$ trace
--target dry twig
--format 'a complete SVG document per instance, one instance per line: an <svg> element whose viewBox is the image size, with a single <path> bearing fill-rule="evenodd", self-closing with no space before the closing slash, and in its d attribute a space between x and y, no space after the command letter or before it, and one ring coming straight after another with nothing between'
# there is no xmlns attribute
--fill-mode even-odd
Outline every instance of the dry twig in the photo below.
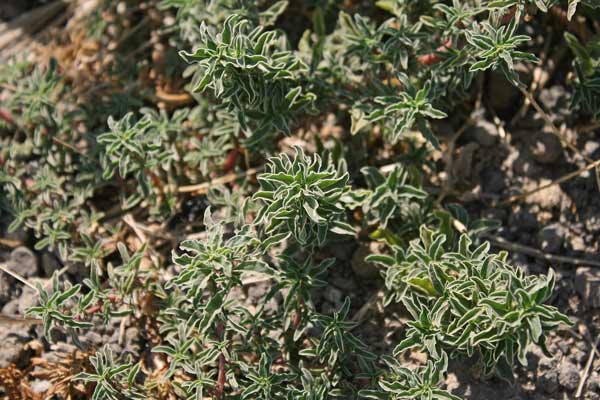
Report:
<svg viewBox="0 0 600 400"><path fill-rule="evenodd" d="M11 276L27 286L37 292L37 288L32 284L24 278L12 271L7 268L5 264L0 264L0 270Z"/></svg>
<svg viewBox="0 0 600 400"><path fill-rule="evenodd" d="M599 159L592 162L585 167L578 170L565 175L545 185L540 186L534 190L520 194L511 196L500 203L500 205L506 205L525 198L529 196L539 192L550 187L564 182L574 178L585 172L590 170L596 168L596 172L599 165L600 167L600 159ZM598 185L599 190L600 188L600 181Z"/></svg>
<svg viewBox="0 0 600 400"><path fill-rule="evenodd" d="M521 244L510 242L503 238L495 235L487 234L482 236L493 244L498 247L518 253L524 254L550 262L577 265L586 265L600 268L600 261L590 260L579 258L549 254L545 253L540 250Z"/></svg>
<svg viewBox="0 0 600 400"><path fill-rule="evenodd" d="M597 348L600 343L600 334L596 340L591 350L583 372L581 373L579 384L574 397L576 398L580 398L582 394L583 389L591 368Z"/></svg>
<svg viewBox="0 0 600 400"><path fill-rule="evenodd" d="M210 181L199 184L178 187L178 193L186 193L205 194L210 188L234 182L239 179L246 178L250 176L255 175L263 170L263 167L258 167L256 168L251 168L245 171L238 173L237 174L233 173L214 179Z"/></svg>

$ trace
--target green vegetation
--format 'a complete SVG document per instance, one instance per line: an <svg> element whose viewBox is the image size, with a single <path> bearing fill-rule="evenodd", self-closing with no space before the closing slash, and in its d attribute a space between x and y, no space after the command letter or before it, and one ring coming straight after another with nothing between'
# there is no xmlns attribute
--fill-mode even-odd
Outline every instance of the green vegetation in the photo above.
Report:
<svg viewBox="0 0 600 400"><path fill-rule="evenodd" d="M156 108L135 90L121 93L96 107L68 99L73 84L54 60L44 67L15 61L0 68L0 83L13 92L4 104L0 141L0 208L11 216L10 230L30 229L36 238L35 249L55 252L64 264L86 265L89 277L74 285L55 275L53 289L39 287L40 302L27 313L43 320L47 337L53 329L66 329L76 340L78 332L118 316L145 317L156 330L151 352L163 354L167 366L160 379L181 399L321 399L336 398L410 399L458 399L441 388L450 360L471 358L486 377L495 374L511 380L516 360L524 365L530 344L543 346L548 333L569 320L548 303L554 287L554 274L532 277L508 263L506 252L494 253L479 234L493 227L491 221L469 221L466 211L457 205L436 202L428 177L436 166L430 157L443 141L434 123L451 115L466 121L474 103L474 89L490 71L499 71L511 84L524 87L515 65L539 62L536 47L524 32L525 18L551 11L561 1L437 1L383 0L369 7L332 0L261 2L238 0L164 0L155 10L176 15L175 23L161 31L181 57L171 67L194 100L185 107ZM337 261L323 256L323 249L359 239L384 242L387 251L367 259L380 266L386 292L385 305L401 304L412 319L392 354L376 354L356 333L349 297L331 314L316 308L313 290L327 286L327 272ZM105 347L90 359L95 371L75 376L94 387L94 399L162 398L157 383L141 370L141 359L122 359ZM585 41L568 32L564 36L574 55L571 110L593 121L600 109L600 49L598 39ZM124 214L158 225L162 231L183 214L182 203L204 193L207 205L198 239L165 238L158 250L156 234L136 249L121 242ZM241 299L246 276L263 276L271 285L257 306L250 310ZM414 369L403 367L399 357L411 348L427 354L427 365ZM236 188L212 187L204 192L189 187L236 173ZM574 15L598 16L592 1L568 1L569 19ZM338 122L343 134L315 135L330 115ZM282 144L291 136L308 145L300 147ZM115 72L115 79L126 81L132 78L126 70ZM165 280L162 270L174 263L173 275ZM268 307L275 297L284 299L280 308Z"/></svg>

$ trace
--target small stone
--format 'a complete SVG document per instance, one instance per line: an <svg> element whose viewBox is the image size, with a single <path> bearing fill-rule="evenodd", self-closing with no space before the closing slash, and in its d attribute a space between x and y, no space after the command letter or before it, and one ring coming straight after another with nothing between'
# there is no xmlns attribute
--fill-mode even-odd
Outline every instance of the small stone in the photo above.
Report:
<svg viewBox="0 0 600 400"><path fill-rule="evenodd" d="M584 145L583 153L589 157L595 158L595 154L600 148L600 143L597 141L587 141Z"/></svg>
<svg viewBox="0 0 600 400"><path fill-rule="evenodd" d="M549 370L539 377L537 381L536 386L548 394L552 394L558 391L559 387L559 383L558 374L555 370Z"/></svg>
<svg viewBox="0 0 600 400"><path fill-rule="evenodd" d="M560 224L551 224L541 229L538 233L538 243L540 247L544 252L551 253L556 253L560 251L562 247L564 241L565 231Z"/></svg>
<svg viewBox="0 0 600 400"><path fill-rule="evenodd" d="M88 331L82 336L84 337L80 337L80 342L81 340L82 344L87 345L91 347L99 346L103 343L102 335L94 331Z"/></svg>
<svg viewBox="0 0 600 400"><path fill-rule="evenodd" d="M571 344L563 340L562 341L558 341L558 343L557 344L560 350L563 354L567 354L569 353L571 348Z"/></svg>
<svg viewBox="0 0 600 400"><path fill-rule="evenodd" d="M0 274L0 306L4 306L5 304L11 300L13 293L13 287L6 278L4 274Z"/></svg>
<svg viewBox="0 0 600 400"><path fill-rule="evenodd" d="M571 237L569 241L571 245L571 248L575 251L582 251L580 252L586 251L587 247L585 243L585 241L582 236L576 235Z"/></svg>
<svg viewBox="0 0 600 400"><path fill-rule="evenodd" d="M600 374L593 372L589 377L587 381L587 389L591 392L595 392L600 393Z"/></svg>
<svg viewBox="0 0 600 400"><path fill-rule="evenodd" d="M333 304L337 308L339 308L342 304L343 293L338 289L332 286L327 286L324 291L324 297L328 302Z"/></svg>
<svg viewBox="0 0 600 400"><path fill-rule="evenodd" d="M498 142L499 134L498 130L496 125L484 119L480 119L467 131L467 135L471 137L477 141L481 146L488 147L492 146Z"/></svg>
<svg viewBox="0 0 600 400"><path fill-rule="evenodd" d="M530 148L532 155L537 162L544 164L550 164L559 160L563 153L561 142L555 135L549 133L539 132L534 135Z"/></svg>
<svg viewBox="0 0 600 400"><path fill-rule="evenodd" d="M21 355L24 351L24 344L14 342L10 339L5 340L1 348L0 363L0 368L5 368L12 364L17 364L19 359L21 358Z"/></svg>
<svg viewBox="0 0 600 400"><path fill-rule="evenodd" d="M253 304L258 304L263 297L269 292L270 288L270 284L267 282L260 282L252 285L248 288L248 296L251 300Z"/></svg>
<svg viewBox="0 0 600 400"><path fill-rule="evenodd" d="M370 279L376 279L379 275L379 268L373 263L365 261L365 258L371 254L377 254L381 253L381 244L377 242L370 242L369 244L361 243L355 251L351 260L351 267L354 272L359 278Z"/></svg>
<svg viewBox="0 0 600 400"><path fill-rule="evenodd" d="M481 175L481 180L484 192L490 194L500 194L505 188L504 176L499 170L490 168L483 171Z"/></svg>
<svg viewBox="0 0 600 400"><path fill-rule="evenodd" d="M564 100L566 98L565 87L558 85L551 86L553 87L543 89L540 94L539 97L540 102L544 105L547 110L553 110L561 106L561 100Z"/></svg>
<svg viewBox="0 0 600 400"><path fill-rule="evenodd" d="M551 185L547 187L552 181L548 179L541 179L539 182L529 181L524 185L523 192L530 192L536 190L541 187L545 187L545 188L528 196L524 201L528 204L537 204L543 209L550 209L560 206L565 195L559 185Z"/></svg>
<svg viewBox="0 0 600 400"><path fill-rule="evenodd" d="M25 315L27 309L36 305L38 301L38 296L37 292L32 289L28 287L23 287L21 294L18 298L14 298L4 305L2 309L2 314L9 315Z"/></svg>
<svg viewBox="0 0 600 400"><path fill-rule="evenodd" d="M546 356L542 351L538 351L538 361L539 369L542 371L547 371L552 370L556 368L557 362L554 358Z"/></svg>
<svg viewBox="0 0 600 400"><path fill-rule="evenodd" d="M21 246L14 249L11 253L10 258L7 263L7 267L14 272L25 278L33 277L37 275L37 259L35 255L31 250L26 247Z"/></svg>
<svg viewBox="0 0 600 400"><path fill-rule="evenodd" d="M22 327L14 327L0 330L0 368L6 368L11 364L15 364L19 367L22 367L27 364L28 360L29 351L26 344L30 337L22 332L21 333Z"/></svg>
<svg viewBox="0 0 600 400"><path fill-rule="evenodd" d="M580 267L576 269L575 284L575 288L585 304L591 308L600 308L600 271L587 267Z"/></svg>
<svg viewBox="0 0 600 400"><path fill-rule="evenodd" d="M577 387L580 379L579 375L579 371L576 365L570 362L562 362L559 368L559 384L568 390L575 390Z"/></svg>
<svg viewBox="0 0 600 400"><path fill-rule="evenodd" d="M29 385L31 389L34 393L44 393L49 390L52 386L51 382L50 382L46 380L39 380L37 379L32 382L31 381Z"/></svg>
<svg viewBox="0 0 600 400"><path fill-rule="evenodd" d="M537 229L538 225L536 217L532 212L527 209L520 209L515 213L510 215L509 220L509 225L516 230L520 230L524 232L529 232L533 231Z"/></svg>
<svg viewBox="0 0 600 400"><path fill-rule="evenodd" d="M125 349L135 354L139 354L141 348L139 342L141 334L138 328L134 327L128 327L125 332Z"/></svg>

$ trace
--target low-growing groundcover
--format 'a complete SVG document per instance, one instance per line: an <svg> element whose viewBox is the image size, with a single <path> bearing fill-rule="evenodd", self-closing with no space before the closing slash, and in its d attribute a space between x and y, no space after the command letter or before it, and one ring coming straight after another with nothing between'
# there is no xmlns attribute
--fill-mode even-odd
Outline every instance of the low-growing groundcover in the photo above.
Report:
<svg viewBox="0 0 600 400"><path fill-rule="evenodd" d="M37 357L11 359L12 365L0 370L5 393L9 398L178 399L462 399L446 379L461 368L483 382L502 379L513 386L530 362L529 351L535 347L551 357L546 338L573 323L556 305L557 274L551 267L534 275L512 261L508 253L491 247L485 235L500 227L496 220L477 218L460 205L468 197L459 176L469 164L452 153L460 136L486 112L501 127L535 110L568 150L581 154L534 99L546 66L553 42L564 50L551 68L561 68L558 80L569 89L568 123L597 127L600 108L600 5L593 0L337 1L162 0L142 2L80 1L70 5L74 23L50 40L53 47L38 56L44 63L14 55L0 67L3 98L0 113L0 202L5 246L30 246L42 260L45 278L36 282L35 302L9 317L40 324ZM18 276L1 276L9 294L18 297L21 283L39 273L26 272L12 254L2 267ZM375 310L381 305L387 347L361 334L360 327ZM494 111L490 82L500 82L522 109ZM35 377L49 380L50 388L36 392L26 383ZM57 352L54 342L65 342L70 354ZM362 292L375 288L371 301L361 302ZM338 283L350 274L359 286ZM588 171L599 163L584 155ZM541 41L540 31L551 32Z"/></svg>

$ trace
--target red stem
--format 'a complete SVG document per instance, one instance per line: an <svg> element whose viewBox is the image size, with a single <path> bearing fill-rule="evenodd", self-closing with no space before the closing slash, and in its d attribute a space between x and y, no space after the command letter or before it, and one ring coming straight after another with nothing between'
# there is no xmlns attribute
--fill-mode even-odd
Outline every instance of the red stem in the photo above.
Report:
<svg viewBox="0 0 600 400"><path fill-rule="evenodd" d="M442 61L442 57L437 53L442 53L446 51L452 47L452 43L449 38L445 43L437 48L435 52L423 55L418 57L417 61L422 65L430 66L439 62Z"/></svg>
<svg viewBox="0 0 600 400"><path fill-rule="evenodd" d="M239 150L237 148L233 148L228 154L223 164L223 172L227 172L231 171L234 167L239 154Z"/></svg>
<svg viewBox="0 0 600 400"><path fill-rule="evenodd" d="M511 19L512 20L516 13L516 7L513 7L509 9L508 12L501 17L501 24L504 25L510 23Z"/></svg>
<svg viewBox="0 0 600 400"><path fill-rule="evenodd" d="M216 392L217 390L216 396L219 400L223 399L224 394L225 378L225 361L226 363L225 357L223 353L222 352L219 356L219 360L218 373L217 383Z"/></svg>
<svg viewBox="0 0 600 400"><path fill-rule="evenodd" d="M12 125L15 125L15 123L14 119L11 114L10 111L6 110L7 109L0 108L0 119L1 119L8 123Z"/></svg>
<svg viewBox="0 0 600 400"><path fill-rule="evenodd" d="M226 360L224 354L221 352L219 355L218 373L216 389L216 398L220 400L224 399L225 375L225 368ZM222 322L217 325L216 330L216 336L221 340L223 340L224 334L224 328Z"/></svg>

